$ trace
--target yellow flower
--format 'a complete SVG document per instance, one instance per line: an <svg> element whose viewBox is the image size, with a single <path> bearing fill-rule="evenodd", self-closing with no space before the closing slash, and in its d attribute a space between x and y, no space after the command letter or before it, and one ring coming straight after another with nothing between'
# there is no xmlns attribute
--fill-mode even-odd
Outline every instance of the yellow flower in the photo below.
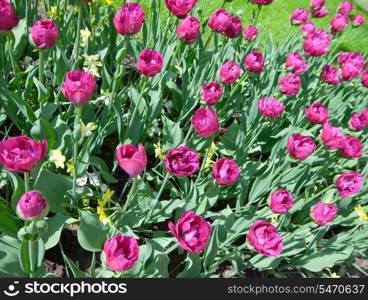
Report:
<svg viewBox="0 0 368 300"><path fill-rule="evenodd" d="M332 203L333 199L333 197L334 193L331 193L326 200L325 203Z"/></svg>
<svg viewBox="0 0 368 300"><path fill-rule="evenodd" d="M90 136L92 135L92 131L96 129L97 127L94 122L90 122L86 125L82 124L81 128L81 132L82 136Z"/></svg>
<svg viewBox="0 0 368 300"><path fill-rule="evenodd" d="M272 218L271 219L271 223L276 223L277 221L277 216L276 216Z"/></svg>
<svg viewBox="0 0 368 300"><path fill-rule="evenodd" d="M51 153L52 153L49 159L49 161L55 164L56 168L65 168L64 163L66 159L64 155L62 154L61 150L57 149L58 150L52 150Z"/></svg>
<svg viewBox="0 0 368 300"><path fill-rule="evenodd" d="M84 69L84 71L92 73L95 77L100 77L98 70L99 67L103 66L102 62L100 60L99 62L100 56L99 54L93 55L85 55L84 53L83 57L85 58L84 65L83 71Z"/></svg>
<svg viewBox="0 0 368 300"><path fill-rule="evenodd" d="M363 220L368 221L368 216L364 209L361 205L359 205L354 208L354 209L357 214L359 218L359 220Z"/></svg>
<svg viewBox="0 0 368 300"><path fill-rule="evenodd" d="M166 149L162 148L161 147L160 143L157 144L155 144L153 145L155 149L155 157L160 159L164 159L166 157L163 155L163 151Z"/></svg>
<svg viewBox="0 0 368 300"><path fill-rule="evenodd" d="M211 160L214 155L218 149L215 144L216 143L212 143L207 159L205 163L205 167L209 167L212 163L212 160Z"/></svg>
<svg viewBox="0 0 368 300"><path fill-rule="evenodd" d="M74 15L78 14L79 10L77 7L74 7Z"/></svg>
<svg viewBox="0 0 368 300"><path fill-rule="evenodd" d="M98 200L98 204L100 207L104 207L108 201L111 201L111 197L114 195L115 191L108 188L105 192L102 197L103 198Z"/></svg>
<svg viewBox="0 0 368 300"><path fill-rule="evenodd" d="M47 12L48 16L52 19L53 19L57 18L58 14L57 6L51 6L50 9L51 10Z"/></svg>
<svg viewBox="0 0 368 300"><path fill-rule="evenodd" d="M111 5L114 3L114 0L105 0L106 4Z"/></svg>
<svg viewBox="0 0 368 300"><path fill-rule="evenodd" d="M91 33L87 27L86 29L82 29L80 30L81 42L82 47L85 47L89 38L91 37Z"/></svg>
<svg viewBox="0 0 368 300"><path fill-rule="evenodd" d="M330 274L330 278L340 278L340 276L335 272L334 272Z"/></svg>
<svg viewBox="0 0 368 300"><path fill-rule="evenodd" d="M99 215L99 219L102 223L106 225L110 225L111 224L110 219L110 218L106 216L105 212L103 207L99 206L97 208L97 214Z"/></svg>
<svg viewBox="0 0 368 300"><path fill-rule="evenodd" d="M68 163L67 164L67 172L68 174L72 174L74 170L74 163L72 162Z"/></svg>

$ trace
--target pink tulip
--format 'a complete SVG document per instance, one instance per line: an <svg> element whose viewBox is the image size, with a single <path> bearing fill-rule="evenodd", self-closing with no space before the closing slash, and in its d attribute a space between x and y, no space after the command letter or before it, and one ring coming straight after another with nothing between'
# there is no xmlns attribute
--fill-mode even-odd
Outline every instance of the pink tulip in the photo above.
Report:
<svg viewBox="0 0 368 300"><path fill-rule="evenodd" d="M326 0L311 0L311 9L316 10L320 9L321 7L325 5Z"/></svg>
<svg viewBox="0 0 368 300"><path fill-rule="evenodd" d="M0 142L0 164L4 165L7 170L11 172L28 172L32 170L37 163L41 161L44 157L47 151L47 141L43 140L39 143L26 136L16 136L18 137L13 137Z"/></svg>
<svg viewBox="0 0 368 300"><path fill-rule="evenodd" d="M290 23L293 25L298 25L305 24L309 19L309 12L304 8L298 8L292 12L290 19Z"/></svg>
<svg viewBox="0 0 368 300"><path fill-rule="evenodd" d="M180 40L187 44L189 44L194 43L199 35L200 31L200 27L201 25L197 18L191 16L187 16L178 26L176 32L177 35Z"/></svg>
<svg viewBox="0 0 368 300"><path fill-rule="evenodd" d="M285 66L286 68L291 70L293 73L298 74L304 73L308 68L308 66L305 61L303 57L298 53L294 52L292 52L287 57Z"/></svg>
<svg viewBox="0 0 368 300"><path fill-rule="evenodd" d="M67 99L72 103L79 105L89 102L96 88L96 83L94 78L92 74L81 70L75 70L73 71L67 72L66 77L63 83L62 88L62 92Z"/></svg>
<svg viewBox="0 0 368 300"><path fill-rule="evenodd" d="M233 83L239 79L241 71L241 69L239 65L233 61L229 61L227 62L221 66L219 72L221 81L226 85L232 84Z"/></svg>
<svg viewBox="0 0 368 300"><path fill-rule="evenodd" d="M198 170L199 166L199 156L196 151L185 146L181 146L174 149L169 150L164 160L167 172L172 174L175 176L190 176Z"/></svg>
<svg viewBox="0 0 368 300"><path fill-rule="evenodd" d="M277 118L281 116L284 111L285 106L284 105L284 104L277 99L276 98L272 98L262 97L262 99L258 101L258 108L261 115L265 117L272 118Z"/></svg>
<svg viewBox="0 0 368 300"><path fill-rule="evenodd" d="M316 30L316 25L312 22L308 22L304 24L301 29L304 34L307 35L311 34L312 33Z"/></svg>
<svg viewBox="0 0 368 300"><path fill-rule="evenodd" d="M339 14L335 14L333 18L330 23L330 26L332 33L337 33L342 31L348 26L349 22L349 18L345 15Z"/></svg>
<svg viewBox="0 0 368 300"><path fill-rule="evenodd" d="M8 0L0 0L0 32L3 31L11 31L18 23L20 19L16 14L13 7L9 2Z"/></svg>
<svg viewBox="0 0 368 300"><path fill-rule="evenodd" d="M351 171L353 172L347 172L342 174L338 177L336 181L336 185L339 195L343 198L349 197L350 196L359 193L362 188L362 183L363 185L364 180L363 176L358 172L357 172Z"/></svg>
<svg viewBox="0 0 368 300"><path fill-rule="evenodd" d="M350 158L350 159L359 158L363 156L363 146L361 141L357 138L353 136L347 136L345 140L344 146L340 149L340 151L343 157Z"/></svg>
<svg viewBox="0 0 368 300"><path fill-rule="evenodd" d="M333 221L337 215L338 209L334 204L326 204L321 201L320 201L312 208L311 212L311 216L314 221L317 225L322 226L327 225Z"/></svg>
<svg viewBox="0 0 368 300"><path fill-rule="evenodd" d="M341 67L342 67L345 65L350 63L351 64L358 66L363 70L363 66L365 62L365 58L358 52L341 52L338 58L338 62Z"/></svg>
<svg viewBox="0 0 368 300"><path fill-rule="evenodd" d="M330 65L325 65L322 70L321 76L323 81L329 84L333 85L337 85L340 83L339 74L339 70L336 68Z"/></svg>
<svg viewBox="0 0 368 300"><path fill-rule="evenodd" d="M258 30L257 27L251 25L246 27L243 33L244 38L249 41L251 41L255 40L258 34Z"/></svg>
<svg viewBox="0 0 368 300"><path fill-rule="evenodd" d="M114 25L118 33L122 35L135 35L140 31L145 20L145 13L142 7L137 3L125 3L120 10L118 10L113 20Z"/></svg>
<svg viewBox="0 0 368 300"><path fill-rule="evenodd" d="M245 57L244 65L247 70L251 72L258 73L260 73L264 71L265 60L264 59L263 55L259 51L255 50L253 51Z"/></svg>
<svg viewBox="0 0 368 300"><path fill-rule="evenodd" d="M361 79L361 83L363 86L368 88L368 71L365 71L365 72Z"/></svg>
<svg viewBox="0 0 368 300"><path fill-rule="evenodd" d="M132 237L126 236L120 233L109 239L104 243L103 249L104 255L105 253L107 267L112 271L121 272L131 269L137 262L139 257L139 248L138 243L136 239Z"/></svg>
<svg viewBox="0 0 368 300"><path fill-rule="evenodd" d="M267 5L272 4L273 0L250 0L253 2L251 3L262 5Z"/></svg>
<svg viewBox="0 0 368 300"><path fill-rule="evenodd" d="M312 104L307 108L305 110L305 114L308 120L313 123L319 124L323 124L328 120L329 116L329 112L327 108L323 105L320 103L317 102Z"/></svg>
<svg viewBox="0 0 368 300"><path fill-rule="evenodd" d="M349 15L352 11L354 7L352 3L348 1L345 1L341 3L338 9L338 12L341 14L345 15Z"/></svg>
<svg viewBox="0 0 368 300"><path fill-rule="evenodd" d="M339 128L335 127L332 126L330 122L325 122L323 128L321 132L321 138L325 146L333 150L340 149L344 146L346 137Z"/></svg>
<svg viewBox="0 0 368 300"><path fill-rule="evenodd" d="M364 114L365 113L358 114L360 113L354 113L351 117L349 121L349 126L352 130L356 131L360 131L364 129L367 125L368 127L368 113ZM368 112L368 108L367 108L364 110Z"/></svg>
<svg viewBox="0 0 368 300"><path fill-rule="evenodd" d="M257 252L263 255L268 256L278 256L282 251L283 246L283 242L282 238L273 225L269 223L262 220L257 220L251 227L247 235L247 238L250 245L255 248Z"/></svg>
<svg viewBox="0 0 368 300"><path fill-rule="evenodd" d="M218 8L210 17L208 23L208 25L213 31L218 32L223 32L229 27L231 16L225 9L221 8Z"/></svg>
<svg viewBox="0 0 368 300"><path fill-rule="evenodd" d="M232 160L227 158L222 158L217 161L213 167L212 171L212 175L213 177L219 185L228 186L228 185L232 185L236 182L238 178L240 173L238 165Z"/></svg>
<svg viewBox="0 0 368 300"><path fill-rule="evenodd" d="M234 38L239 36L242 32L242 26L240 18L239 18L235 16L231 16L229 19L228 25L225 30L221 32L221 34L229 38Z"/></svg>
<svg viewBox="0 0 368 300"><path fill-rule="evenodd" d="M290 74L280 79L280 89L282 93L289 96L292 95L297 95L301 86L301 79L299 75L294 74Z"/></svg>
<svg viewBox="0 0 368 300"><path fill-rule="evenodd" d="M307 36L304 41L304 49L305 53L311 56L316 57L321 56L327 53L330 47L330 42L332 38L332 36L328 34L325 30L321 29L316 30Z"/></svg>
<svg viewBox="0 0 368 300"><path fill-rule="evenodd" d="M276 214L280 214L285 213L290 210L293 204L293 198L291 194L288 190L278 190L272 194L270 198L271 199L270 204L271 211Z"/></svg>
<svg viewBox="0 0 368 300"><path fill-rule="evenodd" d="M56 25L53 21L49 20L45 20L43 19L36 22L31 29L30 33L33 41L37 47L43 50L53 48L55 45L58 38L58 29Z"/></svg>
<svg viewBox="0 0 368 300"><path fill-rule="evenodd" d="M314 152L316 148L316 144L315 143L310 137L301 135L302 134L294 134L293 136L289 137L287 147L287 149L290 155L295 159L304 160L308 157Z"/></svg>
<svg viewBox="0 0 368 300"><path fill-rule="evenodd" d="M201 95L203 99L207 104L211 106L215 104L222 96L223 90L221 86L218 82L209 82L205 84L202 87Z"/></svg>
<svg viewBox="0 0 368 300"><path fill-rule="evenodd" d="M192 120L192 124L198 135L203 137L210 136L222 130L220 126L216 111L214 109L210 108L198 108L192 117L191 122Z"/></svg>
<svg viewBox="0 0 368 300"><path fill-rule="evenodd" d="M186 211L181 216L176 224L169 222L168 226L170 231L175 237L178 241L181 248L191 253L198 253L205 249L208 243L210 237L211 229L211 224L204 219L200 216L196 214L192 211Z"/></svg>
<svg viewBox="0 0 368 300"><path fill-rule="evenodd" d="M137 69L142 75L151 77L161 72L163 65L164 58L161 54L160 52L154 50L144 49L140 54L137 61L136 66Z"/></svg>
<svg viewBox="0 0 368 300"><path fill-rule="evenodd" d="M358 27L364 24L365 20L365 17L362 15L359 14L355 16L352 20L352 22L353 26Z"/></svg>
<svg viewBox="0 0 368 300"><path fill-rule="evenodd" d="M314 18L322 18L328 15L329 13L329 12L326 7L327 6L322 6L322 7L316 10L311 10L312 16Z"/></svg>
<svg viewBox="0 0 368 300"><path fill-rule="evenodd" d="M130 144L126 144L119 147L116 154L117 160L121 168L132 177L135 177L142 173L146 167L147 163L147 158L145 150L142 144L138 144L138 148Z"/></svg>
<svg viewBox="0 0 368 300"><path fill-rule="evenodd" d="M47 216L49 212L49 207L48 203L42 196L38 191L28 191L22 195L17 204L16 210L18 217L24 220L31 221L35 221L43 218Z"/></svg>
<svg viewBox="0 0 368 300"><path fill-rule="evenodd" d="M165 0L166 5L169 11L179 18L185 18L187 15L193 8L198 1L199 0Z"/></svg>

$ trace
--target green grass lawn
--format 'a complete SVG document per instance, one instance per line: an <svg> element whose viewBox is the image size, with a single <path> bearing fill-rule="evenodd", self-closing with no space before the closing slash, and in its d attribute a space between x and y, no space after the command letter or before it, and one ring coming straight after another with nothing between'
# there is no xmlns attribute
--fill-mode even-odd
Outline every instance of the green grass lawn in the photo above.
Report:
<svg viewBox="0 0 368 300"><path fill-rule="evenodd" d="M263 7L259 17L259 27L265 32L271 31L276 41L282 42L289 33L290 26L289 19L291 12L298 7L308 8L310 4L310 0L275 0L273 4L268 6ZM364 53L368 53L368 25L367 21L363 27L346 30L339 39L339 44L338 48L342 50L359 51ZM248 0L236 0L225 3L225 8L235 15L241 17L243 25L249 24L252 16L252 10L256 9L257 5L248 5ZM222 6L223 0L200 0L196 7L204 11L201 22L204 22L211 14L216 9ZM327 0L327 6L330 12L328 16L322 19L313 19L319 28L328 28L329 22L342 0ZM368 0L356 0L354 14L360 13L367 16L368 4ZM148 13L150 5L150 0L141 0L140 2ZM164 17L168 17L168 11L165 6L164 0L161 0L162 13ZM300 27L294 27L290 29L296 33L300 31ZM122 1L117 1L116 5L120 7Z"/></svg>

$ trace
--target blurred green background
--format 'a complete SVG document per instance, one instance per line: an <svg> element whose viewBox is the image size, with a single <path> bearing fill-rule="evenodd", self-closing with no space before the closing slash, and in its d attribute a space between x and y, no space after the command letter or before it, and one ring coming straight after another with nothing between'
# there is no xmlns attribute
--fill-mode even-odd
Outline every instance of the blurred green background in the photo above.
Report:
<svg viewBox="0 0 368 300"><path fill-rule="evenodd" d="M300 27L294 26L290 29L289 18L293 10L300 7L309 8L310 4L310 0L274 0L273 4L268 6L263 6L258 21L260 29L265 33L271 31L275 40L281 42L289 35L289 29L295 33L300 32ZM358 28L351 28L351 26L344 32L338 40L338 50L344 50L357 51L368 54L368 21L364 25ZM250 24L253 12L257 9L257 5L249 5L247 0L235 0L231 2L226 2L224 8L230 12L240 17L243 25ZM222 6L224 0L199 0L196 6L197 10L201 9L203 13L201 21L204 22L211 14L214 10ZM320 28L324 28L328 29L328 25L339 5L344 0L327 0L326 5L331 14L321 19L311 19ZM367 17L368 15L368 0L352 0L355 7L352 16L358 14L362 14ZM165 20L169 15L168 11L163 0L141 0L140 2L148 14L151 1L156 1L156 3L161 3L161 14ZM115 0L113 5L117 8L121 7L123 0Z"/></svg>

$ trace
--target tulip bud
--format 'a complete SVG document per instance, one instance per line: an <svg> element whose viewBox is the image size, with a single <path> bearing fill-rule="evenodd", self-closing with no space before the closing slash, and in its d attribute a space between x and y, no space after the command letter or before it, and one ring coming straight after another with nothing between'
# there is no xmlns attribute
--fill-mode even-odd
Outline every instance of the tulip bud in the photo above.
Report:
<svg viewBox="0 0 368 300"><path fill-rule="evenodd" d="M46 140L42 140L42 142L37 142L26 136L17 136L0 142L0 164L3 164L8 171L13 172L22 172L22 173L31 171L35 165L41 161L44 157L47 151L47 145L48 145Z"/></svg>
<svg viewBox="0 0 368 300"><path fill-rule="evenodd" d="M363 112L362 114L356 113L354 113L351 117L349 121L349 125L352 130L359 131L363 130L367 125L368 127L368 113L366 113ZM368 108L364 110L367 111L368 112Z"/></svg>
<svg viewBox="0 0 368 300"><path fill-rule="evenodd" d="M192 211L186 211L181 216L176 224L169 222L168 226L170 231L175 237L178 241L181 248L191 253L198 253L205 249L208 243L210 237L211 229L211 224L201 217L202 216L197 215Z"/></svg>
<svg viewBox="0 0 368 300"><path fill-rule="evenodd" d="M312 22L308 22L304 24L303 25L301 29L302 31L305 35L308 35L312 33L316 30L316 25Z"/></svg>
<svg viewBox="0 0 368 300"><path fill-rule="evenodd" d="M222 8L218 8L210 17L208 23L208 25L213 31L218 32L224 32L228 27L230 23L230 21L231 15L224 9Z"/></svg>
<svg viewBox="0 0 368 300"><path fill-rule="evenodd" d="M253 51L245 57L244 65L247 70L251 72L258 73L260 73L264 71L264 65L265 63L263 55L259 51L255 50L256 51Z"/></svg>
<svg viewBox="0 0 368 300"><path fill-rule="evenodd" d="M301 80L300 76L295 74L291 74L281 78L280 81L280 89L282 93L289 96L292 95L297 95L299 91L301 84Z"/></svg>
<svg viewBox="0 0 368 300"><path fill-rule="evenodd" d="M196 18L191 16L187 16L178 26L176 32L177 35L180 40L187 44L190 44L195 42L200 32L200 22Z"/></svg>
<svg viewBox="0 0 368 300"><path fill-rule="evenodd" d="M47 202L41 195L38 191L29 191L22 195L17 204L17 209L16 209L18 217L24 220L33 221L41 219L45 217L49 212L49 206Z"/></svg>
<svg viewBox="0 0 368 300"><path fill-rule="evenodd" d="M20 20L18 16L16 16L13 6L10 4L8 0L0 0L0 32L3 31L10 31L18 24L19 20Z"/></svg>
<svg viewBox="0 0 368 300"><path fill-rule="evenodd" d="M327 6L324 6L320 7L320 8L316 10L312 10L311 13L312 11L312 17L315 18L322 18L328 15L329 13L329 12L326 7Z"/></svg>
<svg viewBox="0 0 368 300"><path fill-rule="evenodd" d="M335 14L333 18L330 23L331 32L333 33L337 33L342 31L348 26L349 22L349 18L345 15L339 14Z"/></svg>
<svg viewBox="0 0 368 300"><path fill-rule="evenodd" d="M229 38L234 38L239 36L242 32L242 26L240 18L233 16L232 15L229 19L228 25L225 30L221 32L221 34Z"/></svg>
<svg viewBox="0 0 368 300"><path fill-rule="evenodd" d="M49 20L45 20L43 19L36 22L31 29L30 33L33 41L38 48L43 50L52 48L55 46L58 36L58 29L56 25L53 21Z"/></svg>
<svg viewBox="0 0 368 300"><path fill-rule="evenodd" d="M96 83L94 78L92 74L81 70L75 70L67 73L65 80L62 86L62 92L67 99L72 103L79 105L89 102L96 88Z"/></svg>
<svg viewBox="0 0 368 300"><path fill-rule="evenodd" d="M114 25L119 34L124 35L133 35L137 34L140 30L142 26L145 19L145 14L143 8L137 3L125 3L121 9L117 12L113 20Z"/></svg>
<svg viewBox="0 0 368 300"><path fill-rule="evenodd" d="M298 74L304 73L308 68L308 66L303 58L299 53L293 52L289 54L286 60L285 68L288 69L290 69L293 73Z"/></svg>
<svg viewBox="0 0 368 300"><path fill-rule="evenodd" d="M253 2L251 3L262 5L268 5L272 4L273 0L250 0Z"/></svg>
<svg viewBox="0 0 368 300"><path fill-rule="evenodd" d="M345 138L345 142L342 148L340 149L341 155L347 158L353 159L355 158L359 158L363 156L363 146L361 141L357 138L353 136L349 136Z"/></svg>
<svg viewBox="0 0 368 300"><path fill-rule="evenodd" d="M209 82L205 84L202 87L201 95L203 99L207 104L211 106L215 104L222 96L223 90L221 86L218 82Z"/></svg>
<svg viewBox="0 0 368 300"><path fill-rule="evenodd" d="M325 5L325 1L327 0L311 0L311 9L313 10L317 10L321 8L321 7Z"/></svg>
<svg viewBox="0 0 368 300"><path fill-rule="evenodd" d="M355 194L359 193L362 188L362 185L364 181L364 177L358 172L353 171L351 172L347 172L342 174L338 177L336 181L336 185L339 195L343 198L345 198Z"/></svg>
<svg viewBox="0 0 368 300"><path fill-rule="evenodd" d="M317 102L312 104L306 109L305 110L305 114L308 120L313 123L319 124L323 124L328 120L329 116L329 112L327 108L320 103Z"/></svg>
<svg viewBox="0 0 368 300"><path fill-rule="evenodd" d="M221 66L219 72L221 81L226 85L232 84L233 83L240 78L241 69L239 65L233 61L229 61L227 62Z"/></svg>
<svg viewBox="0 0 368 300"><path fill-rule="evenodd" d="M285 107L284 104L277 99L276 98L272 98L262 97L262 98L258 103L258 108L261 115L265 117L272 118L277 118L281 116L283 112Z"/></svg>
<svg viewBox="0 0 368 300"><path fill-rule="evenodd" d="M291 13L290 21L292 25L298 25L305 24L309 19L309 12L304 8L296 8L298 9L294 10L292 14Z"/></svg>
<svg viewBox="0 0 368 300"><path fill-rule="evenodd" d="M336 85L340 83L339 77L339 73L338 69L330 65L325 65L322 70L321 76L323 81L327 83L332 85Z"/></svg>
<svg viewBox="0 0 368 300"><path fill-rule="evenodd" d="M185 146L181 146L174 149L169 150L164 160L167 172L176 176L190 176L198 170L199 166L199 157L198 152Z"/></svg>
<svg viewBox="0 0 368 300"><path fill-rule="evenodd" d="M341 3L338 9L339 14L345 15L349 15L352 11L354 7L352 3L348 1L345 1Z"/></svg>
<svg viewBox="0 0 368 300"><path fill-rule="evenodd" d="M255 40L258 34L258 30L257 27L253 26L247 26L244 31L243 34L244 38L249 41L251 41Z"/></svg>
<svg viewBox="0 0 368 300"><path fill-rule="evenodd" d="M278 214L286 213L286 212L290 210L293 204L293 198L290 192L286 190L278 190L272 194L270 198L271 199L270 203L270 207L273 213Z"/></svg>
<svg viewBox="0 0 368 300"><path fill-rule="evenodd" d="M129 237L119 233L105 242L103 249L104 255L105 253L107 267L111 270L118 272L122 272L130 269L137 263L139 256L139 248L137 240L133 237Z"/></svg>
<svg viewBox="0 0 368 300"><path fill-rule="evenodd" d="M216 111L214 109L210 108L201 108L197 109L192 118L192 124L198 135L203 137L210 136L221 130L219 122Z"/></svg>
<svg viewBox="0 0 368 300"><path fill-rule="evenodd" d="M161 72L163 65L164 58L161 54L160 52L154 50L144 49L140 54L137 61L136 66L137 70L142 74L146 76L152 77Z"/></svg>
<svg viewBox="0 0 368 300"><path fill-rule="evenodd" d="M288 139L287 149L289 153L293 158L301 160L305 160L308 157L314 152L316 148L316 144L315 143L310 137L301 135L302 134L295 134Z"/></svg>
<svg viewBox="0 0 368 300"><path fill-rule="evenodd" d="M139 144L137 148L130 144L120 146L117 150L116 156L119 164L122 169L132 177L135 177L142 173L146 167L147 162L147 158L146 153L142 144Z"/></svg>
<svg viewBox="0 0 368 300"><path fill-rule="evenodd" d="M179 18L185 18L187 15L193 8L198 1L199 0L165 0L166 5L169 11Z"/></svg>
<svg viewBox="0 0 368 300"><path fill-rule="evenodd" d="M227 158L222 158L217 161L213 167L212 174L213 177L219 185L223 185L225 186L232 185L236 182L238 178L240 173L238 165L232 160Z"/></svg>
<svg viewBox="0 0 368 300"><path fill-rule="evenodd" d="M328 225L330 223L334 220L338 211L338 208L333 204L326 204L321 201L320 201L312 208L311 212L311 216L315 223L320 226Z"/></svg>
<svg viewBox="0 0 368 300"><path fill-rule="evenodd" d="M359 14L355 16L352 20L352 22L353 26L358 27L364 24L365 20L365 17L362 15Z"/></svg>

